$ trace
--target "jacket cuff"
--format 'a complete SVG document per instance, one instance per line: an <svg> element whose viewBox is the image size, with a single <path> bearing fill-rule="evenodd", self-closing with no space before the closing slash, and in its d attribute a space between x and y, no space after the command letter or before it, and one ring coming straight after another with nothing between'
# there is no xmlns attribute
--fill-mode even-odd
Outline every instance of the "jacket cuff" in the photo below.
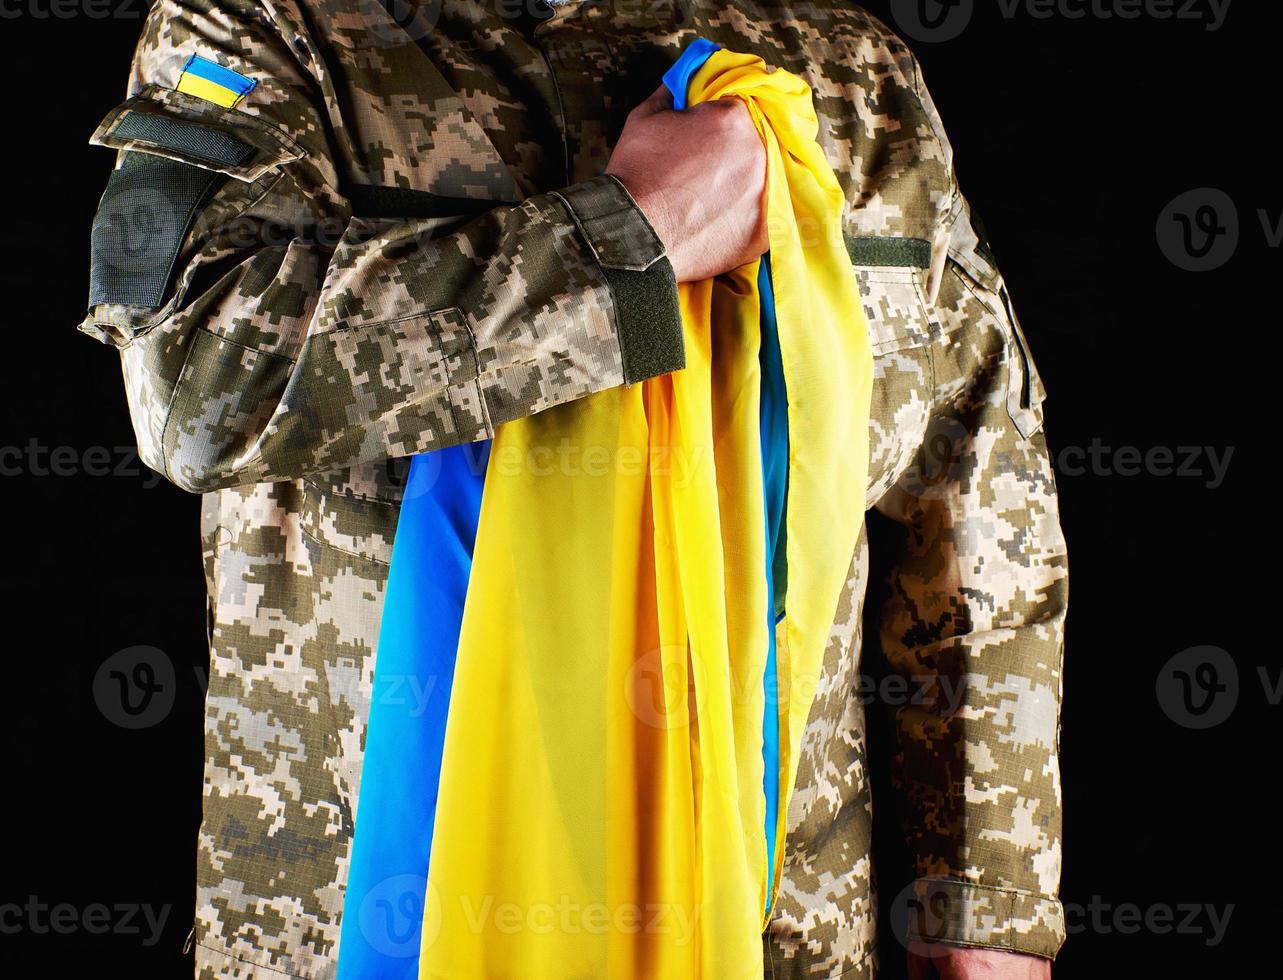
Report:
<svg viewBox="0 0 1283 980"><path fill-rule="evenodd" d="M604 174L551 193L565 205L601 269L612 293L616 329L621 351L624 381L628 384L685 368L684 342L676 279L662 242L625 186L614 175Z"/></svg>
<svg viewBox="0 0 1283 980"><path fill-rule="evenodd" d="M908 939L927 943L941 943L1004 950L1054 959L1064 941L1066 933L1063 906L1057 898L1025 891L976 884L955 879L925 877L913 883L907 923Z"/></svg>

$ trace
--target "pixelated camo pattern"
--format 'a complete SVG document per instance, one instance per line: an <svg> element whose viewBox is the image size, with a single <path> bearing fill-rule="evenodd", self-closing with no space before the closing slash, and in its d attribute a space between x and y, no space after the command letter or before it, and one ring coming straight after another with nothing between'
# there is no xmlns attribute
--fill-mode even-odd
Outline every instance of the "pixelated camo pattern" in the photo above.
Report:
<svg viewBox="0 0 1283 980"><path fill-rule="evenodd" d="M228 128L257 150L204 206L185 242L166 307L95 306L80 329L120 349L139 446L147 463L203 498L203 539L213 626L195 932L198 976L333 978L384 586L411 454L492 435L495 425L623 381L608 281L554 190L598 175L627 114L696 34L802 74L813 87L824 147L850 202L843 231L855 240L916 239L929 244L928 266L858 265L876 360L868 505L901 527L879 639L890 666L926 693L897 711L893 767L916 877L911 928L925 936L1053 956L1065 935L1057 892L1060 869L1059 706L1067 563L1042 427L1043 392L1021 333L955 184L950 149L913 59L898 39L854 5L630 0L566 3L534 31L500 13L522 5L445 1L419 5L287 0L160 0L148 17L128 88L134 109ZM873 977L877 961L864 717L858 682L869 542L862 538L836 615L808 726L788 823L785 874L766 936L770 977ZM361 214L348 189L358 184L507 203L472 219ZM240 108L229 112L172 89L192 53L219 61L259 82ZM109 116L96 140L119 150L175 154L113 137Z"/></svg>

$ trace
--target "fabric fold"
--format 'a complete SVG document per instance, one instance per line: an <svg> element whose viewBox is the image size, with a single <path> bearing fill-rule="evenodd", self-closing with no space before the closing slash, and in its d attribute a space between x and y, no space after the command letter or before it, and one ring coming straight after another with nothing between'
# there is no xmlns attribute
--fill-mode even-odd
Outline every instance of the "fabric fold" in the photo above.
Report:
<svg viewBox="0 0 1283 980"><path fill-rule="evenodd" d="M761 937L783 862L787 806L799 762L801 734L863 516L872 364L859 293L842 237L843 195L819 145L810 91L802 78L699 40L667 76L689 105L720 98L743 99L767 150L769 256L711 280L679 285L686 368L594 395L500 427L488 454L466 576L458 562L442 564L458 614L457 648L448 630L429 644L451 666L437 777L424 737L374 705L370 730L340 957L340 977L404 976L357 964L369 936L348 943L381 881L422 868L417 957L407 957L422 978L759 980L763 969ZM435 599L394 587L407 550L437 548L408 530L403 512L387 600L433 607ZM402 664L390 647L397 615L386 611L374 683ZM370 868L373 833L383 834L383 850L408 849L414 858ZM396 795L379 788L386 766L399 766L401 786L432 782ZM396 761L385 750L397 740L418 750ZM436 629L422 616L406 618L409 632ZM395 798L411 802L378 817Z"/></svg>

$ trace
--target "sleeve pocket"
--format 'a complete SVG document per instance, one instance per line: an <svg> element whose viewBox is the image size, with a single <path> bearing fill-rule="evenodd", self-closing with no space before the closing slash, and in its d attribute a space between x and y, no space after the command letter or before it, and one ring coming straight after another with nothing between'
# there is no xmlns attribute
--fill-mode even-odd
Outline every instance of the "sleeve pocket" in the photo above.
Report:
<svg viewBox="0 0 1283 980"><path fill-rule="evenodd" d="M89 305L110 304L159 309L163 304L181 245L199 209L227 177L217 172L136 151L128 151L111 175L92 225Z"/></svg>
<svg viewBox="0 0 1283 980"><path fill-rule="evenodd" d="M1012 348L1011 352L1007 404L1008 413L1023 437L1028 438L1042 428L1045 392L1022 330L1013 310L1005 285L999 284L998 293L1008 334L1008 341Z"/></svg>
<svg viewBox="0 0 1283 980"><path fill-rule="evenodd" d="M976 231L974 217L961 213L952 228L948 258L978 302L994 317L1004 337L1008 370L1006 410L1018 432L1025 440L1040 430L1044 424L1043 405L1046 394L1024 334L1013 308L1006 286L983 234Z"/></svg>
<svg viewBox="0 0 1283 980"><path fill-rule="evenodd" d="M228 110L183 93L151 85L107 113L89 143L119 150L120 158L102 196L92 225L89 306L97 337L121 347L146 330L166 307L182 247L198 216L225 184L237 192L223 195L228 217L254 200L267 184L253 186L303 155L301 149L276 128L248 114Z"/></svg>
<svg viewBox="0 0 1283 980"><path fill-rule="evenodd" d="M213 171L244 182L253 182L271 170L303 156L302 149L277 128L245 113L225 109L190 95L150 84L134 96L110 111L90 138L90 143L124 151L136 151Z"/></svg>

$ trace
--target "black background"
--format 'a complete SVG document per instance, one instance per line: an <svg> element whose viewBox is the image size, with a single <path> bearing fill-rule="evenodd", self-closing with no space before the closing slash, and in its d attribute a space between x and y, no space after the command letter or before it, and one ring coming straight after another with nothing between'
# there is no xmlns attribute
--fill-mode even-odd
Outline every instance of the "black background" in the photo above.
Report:
<svg viewBox="0 0 1283 980"><path fill-rule="evenodd" d="M1065 822L1063 892L1072 931L1054 970L1058 977L1277 975L1278 892L1277 711L1257 669L1278 680L1274 470L1261 461L1276 383L1278 313L1266 301L1281 269L1258 211L1277 223L1283 204L1274 175L1279 112L1274 25L1263 22L1265 3L1234 2L1220 31L1201 20L1003 15L997 0L976 0L970 25L949 42L913 44L954 145L962 188L984 220L1047 389L1047 440L1059 461L1077 447L1212 447L1231 463L1217 487L1202 455L1198 474L1083 473L1060 465L1057 476L1071 568L1062 747ZM0 36L4 83L3 383L0 447L22 449L3 458L3 546L5 775L0 783L0 902L169 906L159 942L138 914L139 932L35 929L0 930L0 976L44 975L66 968L123 969L133 976L191 976L180 949L191 922L201 783L205 625L195 498L161 481L129 455L133 442L116 355L76 331L87 286L87 230L114 156L85 142L97 122L121 97L144 6L137 0L108 17L53 16L41 0L3 0ZM1155 227L1169 201L1197 187L1223 190L1237 206L1240 241L1231 258L1212 272L1186 272L1160 250ZM173 707L157 725L128 731L105 718L92 693L94 673L112 653L139 644L160 648L174 665ZM1239 666L1237 705L1224 722L1204 731L1177 724L1155 694L1165 665L1179 652L1205 644L1225 649ZM1203 914L1190 933L1131 927L1125 906L1183 917L1185 904L1233 906L1223 942L1213 947ZM885 891L894 894L896 850L887 816L877 825ZM88 474L88 447L105 447L125 474ZM45 472L53 447L68 447L74 473ZM903 5L888 1L864 5L895 27ZM889 975L898 956L884 946Z"/></svg>

